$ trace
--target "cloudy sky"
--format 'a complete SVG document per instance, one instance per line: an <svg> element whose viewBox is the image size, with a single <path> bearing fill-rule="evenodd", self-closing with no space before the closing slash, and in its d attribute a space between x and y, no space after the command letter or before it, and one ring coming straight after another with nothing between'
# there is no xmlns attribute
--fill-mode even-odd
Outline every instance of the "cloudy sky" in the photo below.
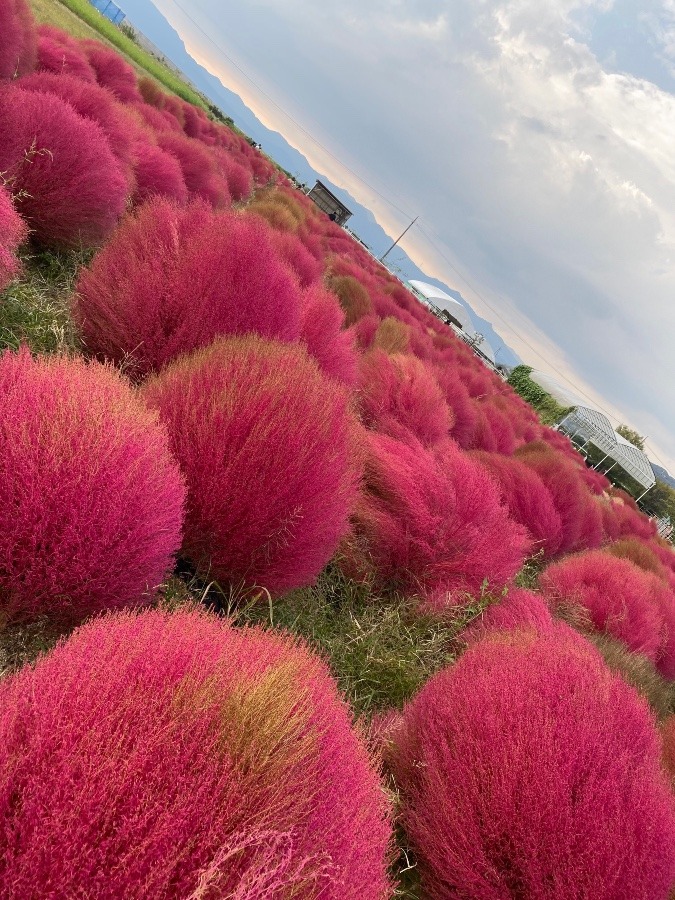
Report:
<svg viewBox="0 0 675 900"><path fill-rule="evenodd" d="M280 131L317 169L351 192L391 234L401 230L415 214L421 218L405 239L405 250L427 272L462 292L527 362L574 386L617 421L625 421L647 436L652 457L675 470L675 0L334 0L329 4L311 0L153 0L182 37L192 55L239 95L267 126Z"/></svg>

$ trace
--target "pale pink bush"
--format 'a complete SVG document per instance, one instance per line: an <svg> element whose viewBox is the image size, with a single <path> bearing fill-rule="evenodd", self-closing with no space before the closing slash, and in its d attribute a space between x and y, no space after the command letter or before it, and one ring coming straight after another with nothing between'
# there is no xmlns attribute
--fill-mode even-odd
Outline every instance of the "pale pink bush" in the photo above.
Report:
<svg viewBox="0 0 675 900"><path fill-rule="evenodd" d="M532 553L542 552L543 558L549 558L556 554L562 542L562 524L551 494L535 471L516 458L480 451L472 451L471 456L491 474L497 483L502 500L507 507L512 518L526 528L532 539Z"/></svg>
<svg viewBox="0 0 675 900"><path fill-rule="evenodd" d="M354 334L349 330L344 330L344 313L334 294L323 287L319 282L304 290L300 340L318 363L323 372L350 387L355 387L358 376L358 357L354 342Z"/></svg>
<svg viewBox="0 0 675 900"><path fill-rule="evenodd" d="M25 74L34 68L37 57L37 32L28 0L0 0L0 79L11 79Z"/></svg>
<svg viewBox="0 0 675 900"><path fill-rule="evenodd" d="M27 229L25 224L14 208L11 197L0 182L0 291L4 290L7 286L19 273L21 269L20 263L15 254L19 246L27 238Z"/></svg>
<svg viewBox="0 0 675 900"><path fill-rule="evenodd" d="M357 462L355 450L355 427L346 392L332 379L325 379L303 348L250 337L222 339L206 349L181 358L145 384L143 394L150 405L158 409L169 430L172 448L188 481L188 496L183 553L203 574L233 588L261 586L276 594L312 583L334 553L348 526L348 518L357 495Z"/></svg>
<svg viewBox="0 0 675 900"><path fill-rule="evenodd" d="M387 871L391 833L389 810L376 772L325 664L293 638L257 629L236 629L198 612L154 613L115 615L86 625L49 655L0 685L0 898L93 896L100 900L217 897L239 900L316 900L380 900L391 892Z"/></svg>
<svg viewBox="0 0 675 900"><path fill-rule="evenodd" d="M169 451L166 431L115 370L75 358L59 357L33 359L26 348L17 353L6 351L0 359L0 608L2 619L26 620L43 613L72 622L97 611L145 602L172 565L173 555L180 545L185 484Z"/></svg>
<svg viewBox="0 0 675 900"><path fill-rule="evenodd" d="M660 741L647 703L605 665L597 651L563 624L545 632L528 631L495 634L474 645L454 666L434 675L406 709L393 764L403 799L402 821L418 858L424 895L439 900L461 897L476 900L591 898L598 900L667 900L675 878L675 809L670 788L660 766Z"/></svg>
<svg viewBox="0 0 675 900"><path fill-rule="evenodd" d="M84 81L92 83L96 83L96 74L80 44L66 32L53 26L43 24L38 27L37 61L37 69L56 74L68 74Z"/></svg>
<svg viewBox="0 0 675 900"><path fill-rule="evenodd" d="M22 90L14 84L0 89L0 169L14 197L17 209L29 226L36 240L51 246L91 246L104 241L109 235L125 208L127 181L103 131L96 123L78 115L70 104L52 94Z"/></svg>
<svg viewBox="0 0 675 900"><path fill-rule="evenodd" d="M353 572L366 572L382 586L420 595L428 612L439 612L462 601L466 594L478 593L485 581L496 592L510 581L521 567L529 548L525 530L510 519L491 477L450 439L431 452L412 440L403 443L388 436L373 433L368 436L364 495L354 515L354 537L346 555L347 565Z"/></svg>
<svg viewBox="0 0 675 900"><path fill-rule="evenodd" d="M182 353L208 345L219 335L256 333L281 340L298 340L301 328L302 293L295 280L274 252L267 227L259 219L234 213L215 214L204 201L182 206L157 197L128 216L88 269L82 271L76 286L73 311L88 350L99 357L125 364L133 377L143 377Z"/></svg>
<svg viewBox="0 0 675 900"><path fill-rule="evenodd" d="M272 242L278 254L295 274L301 286L305 288L320 281L322 273L322 265L306 248L303 242L295 234L272 229L271 234ZM336 303L337 298L333 294Z"/></svg>
<svg viewBox="0 0 675 900"><path fill-rule="evenodd" d="M453 421L452 415L444 399L443 393L429 367L415 357L407 354L388 354L377 347L362 356L359 371L359 404L363 422L367 427L403 441L407 440L411 435L425 447L433 447L448 438Z"/></svg>
<svg viewBox="0 0 675 900"><path fill-rule="evenodd" d="M653 593L655 576L648 574L627 560L621 559L602 551L590 551L570 556L548 567L540 576L540 584L553 605L579 606L588 613L592 625L596 630L604 632L621 641L631 650L641 653L654 662L658 659L662 645L664 622Z"/></svg>

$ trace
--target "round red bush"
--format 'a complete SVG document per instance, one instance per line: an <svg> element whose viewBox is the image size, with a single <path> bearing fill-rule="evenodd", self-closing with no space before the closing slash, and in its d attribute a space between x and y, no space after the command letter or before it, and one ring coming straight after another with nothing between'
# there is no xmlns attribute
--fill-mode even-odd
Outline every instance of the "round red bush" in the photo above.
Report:
<svg viewBox="0 0 675 900"><path fill-rule="evenodd" d="M197 612L116 615L88 624L36 665L0 683L0 898L93 896L101 900L204 897L262 900L292 896L298 900L379 900L391 893L387 870L391 832L385 798L372 764L325 664L291 638L256 629L237 630Z"/></svg>
<svg viewBox="0 0 675 900"><path fill-rule="evenodd" d="M182 205L188 202L188 192L179 162L173 156L165 152L148 138L139 138L133 144L134 176L136 185L133 201L135 205L139 205L155 197L163 197L174 201Z"/></svg>
<svg viewBox="0 0 675 900"><path fill-rule="evenodd" d="M37 57L37 32L28 0L1 0L0 5L0 79L12 79L26 74L34 68Z"/></svg>
<svg viewBox="0 0 675 900"><path fill-rule="evenodd" d="M526 528L532 539L532 553L542 551L543 558L550 558L557 552L562 541L562 523L550 493L536 472L517 459L494 453L488 453L481 451L473 451L470 456L487 469L497 482L502 500L507 507L512 518Z"/></svg>
<svg viewBox="0 0 675 900"><path fill-rule="evenodd" d="M209 344L219 335L255 333L285 341L297 340L300 335L302 296L295 279L274 253L267 228L259 219L231 212L215 214L205 202L194 202L184 207L159 197L143 205L134 215L128 216L88 269L82 271L77 283L73 310L87 348L99 357L125 364L131 375L141 377L159 368L180 354Z"/></svg>
<svg viewBox="0 0 675 900"><path fill-rule="evenodd" d="M14 208L11 197L0 182L0 292L20 273L20 264L15 254L18 248L27 236L27 229L23 221Z"/></svg>
<svg viewBox="0 0 675 900"><path fill-rule="evenodd" d="M349 330L343 330L344 314L334 294L318 283L311 286L304 292L300 340L315 359L324 373L351 387L356 385L358 374L358 358L354 343L354 334Z"/></svg>
<svg viewBox="0 0 675 900"><path fill-rule="evenodd" d="M418 856L424 895L439 900L461 897L476 900L587 898L610 900L667 900L675 878L675 811L671 791L660 765L660 742L647 703L606 667L596 650L561 624L547 633L528 631L491 636L471 647L455 666L435 674L405 710L394 767L403 796L402 822Z"/></svg>
<svg viewBox="0 0 675 900"><path fill-rule="evenodd" d="M123 167L128 180L132 182L133 146L134 138L139 137L142 132L142 126L133 119L131 114L117 101L112 93L99 85L85 82L74 76L65 74L59 75L49 72L37 72L21 80L21 89L56 95L70 104L79 115L94 122L99 125L106 137L113 153Z"/></svg>
<svg viewBox="0 0 675 900"><path fill-rule="evenodd" d="M16 206L38 241L49 246L73 247L97 245L108 237L125 208L127 181L103 131L96 123L78 115L70 104L51 94L23 90L13 85L0 90L0 167L14 197Z"/></svg>
<svg viewBox="0 0 675 900"><path fill-rule="evenodd" d="M77 41L61 29L48 25L41 25L38 29L37 62L38 70L59 74L67 74L87 82L96 83L96 75L81 46Z"/></svg>
<svg viewBox="0 0 675 900"><path fill-rule="evenodd" d="M118 373L99 364L63 357L33 359L25 348L18 353L6 351L0 359L0 614L4 620L26 620L44 613L70 622L101 610L144 603L168 570L181 540L182 509L185 493L182 478L169 452L166 432Z"/></svg>
<svg viewBox="0 0 675 900"><path fill-rule="evenodd" d="M158 145L166 152L175 157L179 163L191 198L204 200L215 209L222 209L231 205L231 196L227 182L217 171L215 160L207 147L198 141L180 134L167 131L157 134Z"/></svg>
<svg viewBox="0 0 675 900"><path fill-rule="evenodd" d="M662 646L664 621L657 604L654 592L655 582L659 584L658 579L628 561L602 551L590 551L570 556L548 567L540 576L541 587L554 605L578 606L587 612L593 627L621 641L631 650L641 653L656 662Z"/></svg>
<svg viewBox="0 0 675 900"><path fill-rule="evenodd" d="M125 103L142 102L142 97L138 89L136 73L132 67L114 50L98 41L87 39L81 43L99 84L113 92L118 99Z"/></svg>
<svg viewBox="0 0 675 900"><path fill-rule="evenodd" d="M334 553L348 526L348 518L358 492L354 441L355 423L349 410L346 392L333 380L326 379L302 348L250 337L222 339L206 349L181 358L145 384L143 394L168 425L173 450L188 481L188 495L183 553L202 573L234 588L263 586L276 595L313 582Z"/></svg>
<svg viewBox="0 0 675 900"><path fill-rule="evenodd" d="M528 628L547 631L553 626L553 619L548 604L542 595L536 592L520 588L510 588L506 595L491 605L461 633L462 638L468 642L474 642L492 631L510 631L523 628Z"/></svg>
<svg viewBox="0 0 675 900"><path fill-rule="evenodd" d="M424 363L413 356L405 354L390 355L376 347L361 358L359 380L359 403L364 424L369 428L404 441L408 439L411 435L425 447L432 447L447 439L453 422L452 416L439 386L432 372Z"/></svg>
<svg viewBox="0 0 675 900"><path fill-rule="evenodd" d="M365 474L365 491L354 516L355 550L348 552L348 566L365 569L382 586L420 595L429 611L439 612L462 601L466 594L478 593L485 581L493 591L501 589L519 570L528 551L529 543L524 529L511 520L501 503L496 485L485 471L449 440L432 452L410 439L404 443L385 435L369 434Z"/></svg>

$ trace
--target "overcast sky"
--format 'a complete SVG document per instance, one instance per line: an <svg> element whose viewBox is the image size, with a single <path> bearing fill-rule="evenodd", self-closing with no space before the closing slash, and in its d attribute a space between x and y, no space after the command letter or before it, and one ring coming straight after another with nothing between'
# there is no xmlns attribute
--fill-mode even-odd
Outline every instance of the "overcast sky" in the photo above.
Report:
<svg viewBox="0 0 675 900"><path fill-rule="evenodd" d="M430 275L461 291L527 362L586 393L617 422L623 420L648 436L648 450L675 473L675 0L334 0L328 3L305 0L153 0L182 37L192 55L239 95L266 125L281 132L317 169L351 192L391 234L401 230L415 214L421 219L405 238L405 251Z"/></svg>

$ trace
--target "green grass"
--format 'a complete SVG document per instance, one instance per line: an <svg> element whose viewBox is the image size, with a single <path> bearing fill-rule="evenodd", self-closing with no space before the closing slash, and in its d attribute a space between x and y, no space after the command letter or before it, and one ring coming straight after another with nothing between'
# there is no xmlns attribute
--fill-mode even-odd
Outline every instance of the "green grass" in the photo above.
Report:
<svg viewBox="0 0 675 900"><path fill-rule="evenodd" d="M57 352L77 349L77 341L70 314L70 297L79 268L91 258L91 252L81 251L60 253L52 251L32 252L28 250L23 255L24 270L21 278L10 285L0 296L0 350L7 348L17 349L24 342L35 352Z"/></svg>
<svg viewBox="0 0 675 900"><path fill-rule="evenodd" d="M143 71L148 73L169 90L188 102L206 109L206 104L202 98L169 68L125 34L86 0L30 0L38 21L56 25L70 32L76 37L103 37ZM83 23L88 27L84 31L78 23Z"/></svg>
<svg viewBox="0 0 675 900"><path fill-rule="evenodd" d="M397 596L384 598L372 593L368 588L349 581L333 566L329 566L315 586L293 592L271 604L264 595L255 602L239 605L220 595L212 588L208 598L218 604L226 615L232 615L235 624L261 624L283 629L301 636L326 659L342 691L359 717L392 707L399 707L415 693L432 673L453 661L456 650L454 639L463 621L462 616L446 622L420 616L415 610L414 602ZM179 579L172 579L165 592L165 601L171 606L202 599L203 591L194 583L187 585Z"/></svg>

